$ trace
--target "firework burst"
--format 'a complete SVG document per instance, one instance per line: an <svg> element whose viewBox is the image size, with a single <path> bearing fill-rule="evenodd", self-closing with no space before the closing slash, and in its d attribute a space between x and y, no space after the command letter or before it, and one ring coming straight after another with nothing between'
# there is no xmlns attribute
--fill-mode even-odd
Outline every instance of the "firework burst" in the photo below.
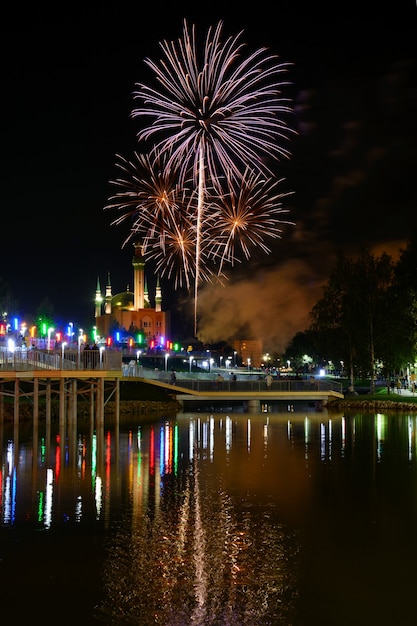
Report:
<svg viewBox="0 0 417 626"><path fill-rule="evenodd" d="M247 57L242 56L244 45L240 40L242 32L221 42L223 22L209 28L200 57L196 40L195 26L190 27L184 20L182 40L160 43L164 57L158 62L145 59L158 84L158 88L139 83L133 97L140 104L132 112L132 117L141 121L143 127L138 132L138 141L151 142L150 157L135 155L135 162L120 160L124 177L114 182L122 190L111 198L107 208L117 208L123 213L112 223L117 224L129 219L131 223L131 235L143 236L144 253L156 260L158 271L176 277L176 284L189 286L194 279L194 333L197 337L197 310L198 288L201 279L209 280L213 274L212 263L217 267L217 274L221 275L225 263L235 264L240 253L249 258L250 248L258 246L267 253L271 252L264 240L281 236L280 219L282 194L277 193L270 162L290 155L284 145L291 132L285 120L292 111L281 89L287 84L282 78L288 67L265 48L260 48ZM226 180L227 190L222 189Z"/></svg>
<svg viewBox="0 0 417 626"><path fill-rule="evenodd" d="M184 178L192 164L197 185L201 175L201 157L212 182L216 181L220 170L239 176L249 163L263 170L268 168L264 157L288 157L289 153L282 144L290 134L289 128L281 116L289 114L291 110L281 92L285 82L281 79L287 68L288 64L278 62L278 56L268 53L267 48L260 48L245 59L241 55L244 44L239 43L242 33L221 42L223 23L219 22L215 29L209 28L205 42L202 58L199 62L194 26L190 29L184 20L183 39L176 42L160 42L165 58L158 63L145 59L160 86L159 90L139 82L133 98L142 102L141 106L132 111L132 118L151 119L151 124L138 132L138 141L152 139L157 135L161 135L154 147L156 152L170 152L170 165L179 166Z"/></svg>
<svg viewBox="0 0 417 626"><path fill-rule="evenodd" d="M195 192L189 189L187 185L179 187L174 173L166 165L163 158L159 157L153 160L147 155L134 153L134 158L129 161L119 155L117 165L123 174L112 182L120 190L110 197L105 209L115 209L121 214L110 223L118 226L125 222L129 223L129 233L124 242L123 247L131 240L139 237L142 241L144 254L149 259L156 260L156 269L160 275L174 280L175 286L191 288L191 279L195 278L197 201ZM204 264L200 274L203 280L210 281L216 272L209 262L211 247L211 242L208 238L201 247L200 254ZM205 225L208 231L212 231L219 216L217 210L213 210L206 216Z"/></svg>
<svg viewBox="0 0 417 626"><path fill-rule="evenodd" d="M116 209L122 214L112 221L112 225L118 225L126 221L130 222L130 233L123 245L127 243L133 236L140 236L145 240L149 238L154 240L158 234L160 247L164 250L164 245L166 230L177 218L179 202L183 193L178 186L175 174L166 165L161 157L152 160L148 155L139 154L135 152L133 160L129 161L119 155L117 164L123 175L110 183L119 188L119 192L110 197L105 209Z"/></svg>
<svg viewBox="0 0 417 626"><path fill-rule="evenodd" d="M282 199L291 194L278 191L278 186L284 181L271 178L266 179L261 173L246 169L241 181L237 182L229 177L227 181L227 190L218 197L214 199L212 204L216 219L214 230L213 243L210 255L214 258L220 259L218 272L221 272L225 262L233 265L242 255L249 260L252 248L260 248L266 253L272 252L265 241L282 237L282 226L294 223L281 218L282 214L289 212L282 207Z"/></svg>

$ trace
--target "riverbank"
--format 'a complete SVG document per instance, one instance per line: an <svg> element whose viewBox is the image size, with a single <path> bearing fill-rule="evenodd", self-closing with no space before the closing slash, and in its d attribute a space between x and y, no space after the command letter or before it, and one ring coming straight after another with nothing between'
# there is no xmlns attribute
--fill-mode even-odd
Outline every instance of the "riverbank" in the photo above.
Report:
<svg viewBox="0 0 417 626"><path fill-rule="evenodd" d="M417 394L407 390L401 390L401 393L389 393L383 392L373 395L347 395L342 399L332 399L327 406L328 410L359 410L372 412L397 411L417 413Z"/></svg>

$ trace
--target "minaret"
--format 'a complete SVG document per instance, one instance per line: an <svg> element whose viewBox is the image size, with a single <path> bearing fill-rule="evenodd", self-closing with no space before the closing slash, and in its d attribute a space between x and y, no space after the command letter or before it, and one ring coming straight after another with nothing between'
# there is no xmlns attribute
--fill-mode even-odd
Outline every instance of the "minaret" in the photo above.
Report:
<svg viewBox="0 0 417 626"><path fill-rule="evenodd" d="M144 269L145 263L143 255L143 245L140 243L134 243L135 253L132 262L134 270L134 310L144 309Z"/></svg>
<svg viewBox="0 0 417 626"><path fill-rule="evenodd" d="M111 314L111 307L112 293L110 277L110 272L108 272L108 276L106 288L105 293L105 314Z"/></svg>
<svg viewBox="0 0 417 626"><path fill-rule="evenodd" d="M162 297L159 279L159 275L157 278L156 288L155 301L155 309L156 313L161 311L161 307Z"/></svg>
<svg viewBox="0 0 417 626"><path fill-rule="evenodd" d="M95 300L95 316L96 318L100 316L101 316L102 312L101 308L102 306L103 298L102 297L100 284L99 277L97 279L96 291Z"/></svg>
<svg viewBox="0 0 417 626"><path fill-rule="evenodd" d="M146 305L150 306L149 294L146 277L145 276L144 294L144 303L145 307Z"/></svg>

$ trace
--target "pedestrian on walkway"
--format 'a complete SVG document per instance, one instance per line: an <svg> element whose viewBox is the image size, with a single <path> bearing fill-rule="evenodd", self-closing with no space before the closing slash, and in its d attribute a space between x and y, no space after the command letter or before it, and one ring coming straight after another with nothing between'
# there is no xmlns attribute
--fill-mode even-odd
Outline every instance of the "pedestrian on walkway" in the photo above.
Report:
<svg viewBox="0 0 417 626"><path fill-rule="evenodd" d="M216 381L217 389L220 390L222 389L222 385L224 380L224 377L219 373L217 376Z"/></svg>

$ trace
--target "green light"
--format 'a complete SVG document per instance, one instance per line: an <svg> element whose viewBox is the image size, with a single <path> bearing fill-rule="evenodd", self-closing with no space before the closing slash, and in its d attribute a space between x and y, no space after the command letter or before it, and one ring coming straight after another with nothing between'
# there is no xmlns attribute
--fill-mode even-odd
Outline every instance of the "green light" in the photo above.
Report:
<svg viewBox="0 0 417 626"><path fill-rule="evenodd" d="M176 475L178 471L179 446L179 433L178 424L175 424L174 429L174 452L173 456L174 460L174 474Z"/></svg>
<svg viewBox="0 0 417 626"><path fill-rule="evenodd" d="M42 522L43 517L44 501L44 495L43 491L40 491L39 493L38 512L38 522Z"/></svg>
<svg viewBox="0 0 417 626"><path fill-rule="evenodd" d="M41 460L43 464L45 461L46 448L45 439L43 438L41 438L40 453L41 451Z"/></svg>

